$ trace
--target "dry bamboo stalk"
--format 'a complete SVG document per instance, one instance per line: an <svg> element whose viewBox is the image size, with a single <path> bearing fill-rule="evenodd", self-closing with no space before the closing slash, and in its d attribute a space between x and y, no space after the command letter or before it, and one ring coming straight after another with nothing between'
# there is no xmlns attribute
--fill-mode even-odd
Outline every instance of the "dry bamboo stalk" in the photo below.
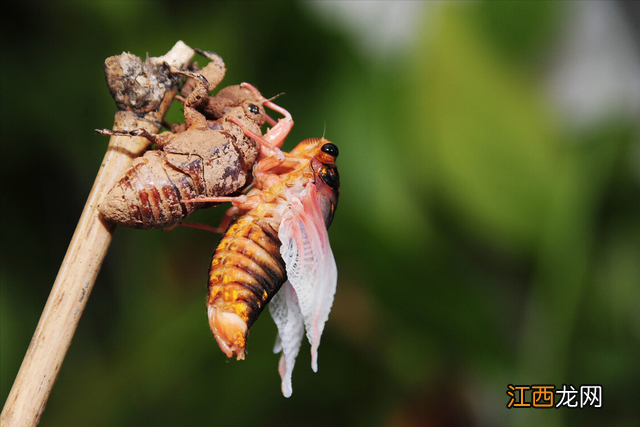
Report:
<svg viewBox="0 0 640 427"><path fill-rule="evenodd" d="M101 218L96 206L130 166L133 160L147 148L149 142L146 138L114 136L110 140L108 148L93 186L26 354L0 417L0 427L36 426L39 421L56 378L110 243L115 226ZM176 92L180 79L171 75L162 64L165 62L177 68L186 68L195 52L180 40L166 55L158 58L150 58L143 64L135 55L125 54L109 58L104 62L107 82L118 107L113 129L120 130L146 129L152 132L159 132L163 118Z"/></svg>

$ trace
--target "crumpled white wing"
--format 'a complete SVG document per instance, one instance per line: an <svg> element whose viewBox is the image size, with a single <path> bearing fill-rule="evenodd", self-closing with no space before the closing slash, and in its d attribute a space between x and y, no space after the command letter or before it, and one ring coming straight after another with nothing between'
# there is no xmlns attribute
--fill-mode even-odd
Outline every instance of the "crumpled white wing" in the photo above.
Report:
<svg viewBox="0 0 640 427"><path fill-rule="evenodd" d="M317 373L317 353L322 333L333 303L337 282L337 267L329 243L328 235L316 193L316 188L314 184L308 184L299 199L292 200L288 210L284 214L279 230L279 238L282 244L280 251L285 264L288 280L295 291L306 330L307 337L311 345L312 369Z"/></svg>
<svg viewBox="0 0 640 427"><path fill-rule="evenodd" d="M270 313L278 329L278 335L274 349L274 353L282 352L279 364L279 371L282 381L282 392L285 397L290 397L292 393L292 386L291 379L292 373L304 333L304 321L298 304L298 300L295 291L288 280L274 296L269 304Z"/></svg>

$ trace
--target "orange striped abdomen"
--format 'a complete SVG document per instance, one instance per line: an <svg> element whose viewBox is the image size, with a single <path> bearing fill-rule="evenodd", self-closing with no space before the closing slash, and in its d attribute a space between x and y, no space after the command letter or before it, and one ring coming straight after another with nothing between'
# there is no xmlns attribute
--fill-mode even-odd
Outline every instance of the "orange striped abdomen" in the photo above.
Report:
<svg viewBox="0 0 640 427"><path fill-rule="evenodd" d="M276 230L266 221L245 214L229 228L222 239L214 255L209 275L209 295L207 303L210 326L221 348L229 358L235 353L239 359L243 359L248 330L267 304L286 280L286 272L284 262L280 254L280 243Z"/></svg>

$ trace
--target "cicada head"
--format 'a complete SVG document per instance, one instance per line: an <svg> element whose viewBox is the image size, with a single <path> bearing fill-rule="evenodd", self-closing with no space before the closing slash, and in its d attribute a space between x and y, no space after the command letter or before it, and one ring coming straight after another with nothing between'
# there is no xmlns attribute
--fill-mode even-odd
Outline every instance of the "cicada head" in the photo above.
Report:
<svg viewBox="0 0 640 427"><path fill-rule="evenodd" d="M233 85L221 89L215 96L206 98L208 103L205 107L203 112L208 119L215 120L219 119L229 114L239 119L244 119L254 122L260 127L265 121L266 113L263 106L263 101L251 90L241 85Z"/></svg>
<svg viewBox="0 0 640 427"><path fill-rule="evenodd" d="M328 228L332 222L337 206L340 189L340 179L338 169L335 163L339 151L336 145L326 140L322 139L317 142L316 152L311 159L311 164L315 177L315 182L318 200L325 222L325 226Z"/></svg>

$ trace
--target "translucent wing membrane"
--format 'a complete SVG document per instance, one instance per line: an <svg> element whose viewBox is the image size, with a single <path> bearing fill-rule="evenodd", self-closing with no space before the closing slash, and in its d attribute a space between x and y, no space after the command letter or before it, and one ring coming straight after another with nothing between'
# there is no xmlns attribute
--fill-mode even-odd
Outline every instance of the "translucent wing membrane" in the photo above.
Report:
<svg viewBox="0 0 640 427"><path fill-rule="evenodd" d="M282 379L282 392L285 397L290 397L292 392L291 377L296 358L298 354L300 346L304 333L304 323L295 291L289 282L287 281L273 298L269 305L270 313L278 329L278 336L274 350L275 353L282 351L282 355L279 363L279 372Z"/></svg>
<svg viewBox="0 0 640 427"><path fill-rule="evenodd" d="M278 326L280 342L283 352L283 357L280 363L280 370L283 382L283 393L291 392L291 374L301 342L302 324L294 328L290 322L303 322L307 337L311 345L312 369L317 372L317 352L325 323L328 318L335 294L337 281L337 268L329 243L327 231L317 197L315 185L309 183L300 197L292 200L288 210L283 216L278 235L282 244L280 251L286 267L288 281L270 303L274 306L270 309ZM300 315L289 305L298 307Z"/></svg>

